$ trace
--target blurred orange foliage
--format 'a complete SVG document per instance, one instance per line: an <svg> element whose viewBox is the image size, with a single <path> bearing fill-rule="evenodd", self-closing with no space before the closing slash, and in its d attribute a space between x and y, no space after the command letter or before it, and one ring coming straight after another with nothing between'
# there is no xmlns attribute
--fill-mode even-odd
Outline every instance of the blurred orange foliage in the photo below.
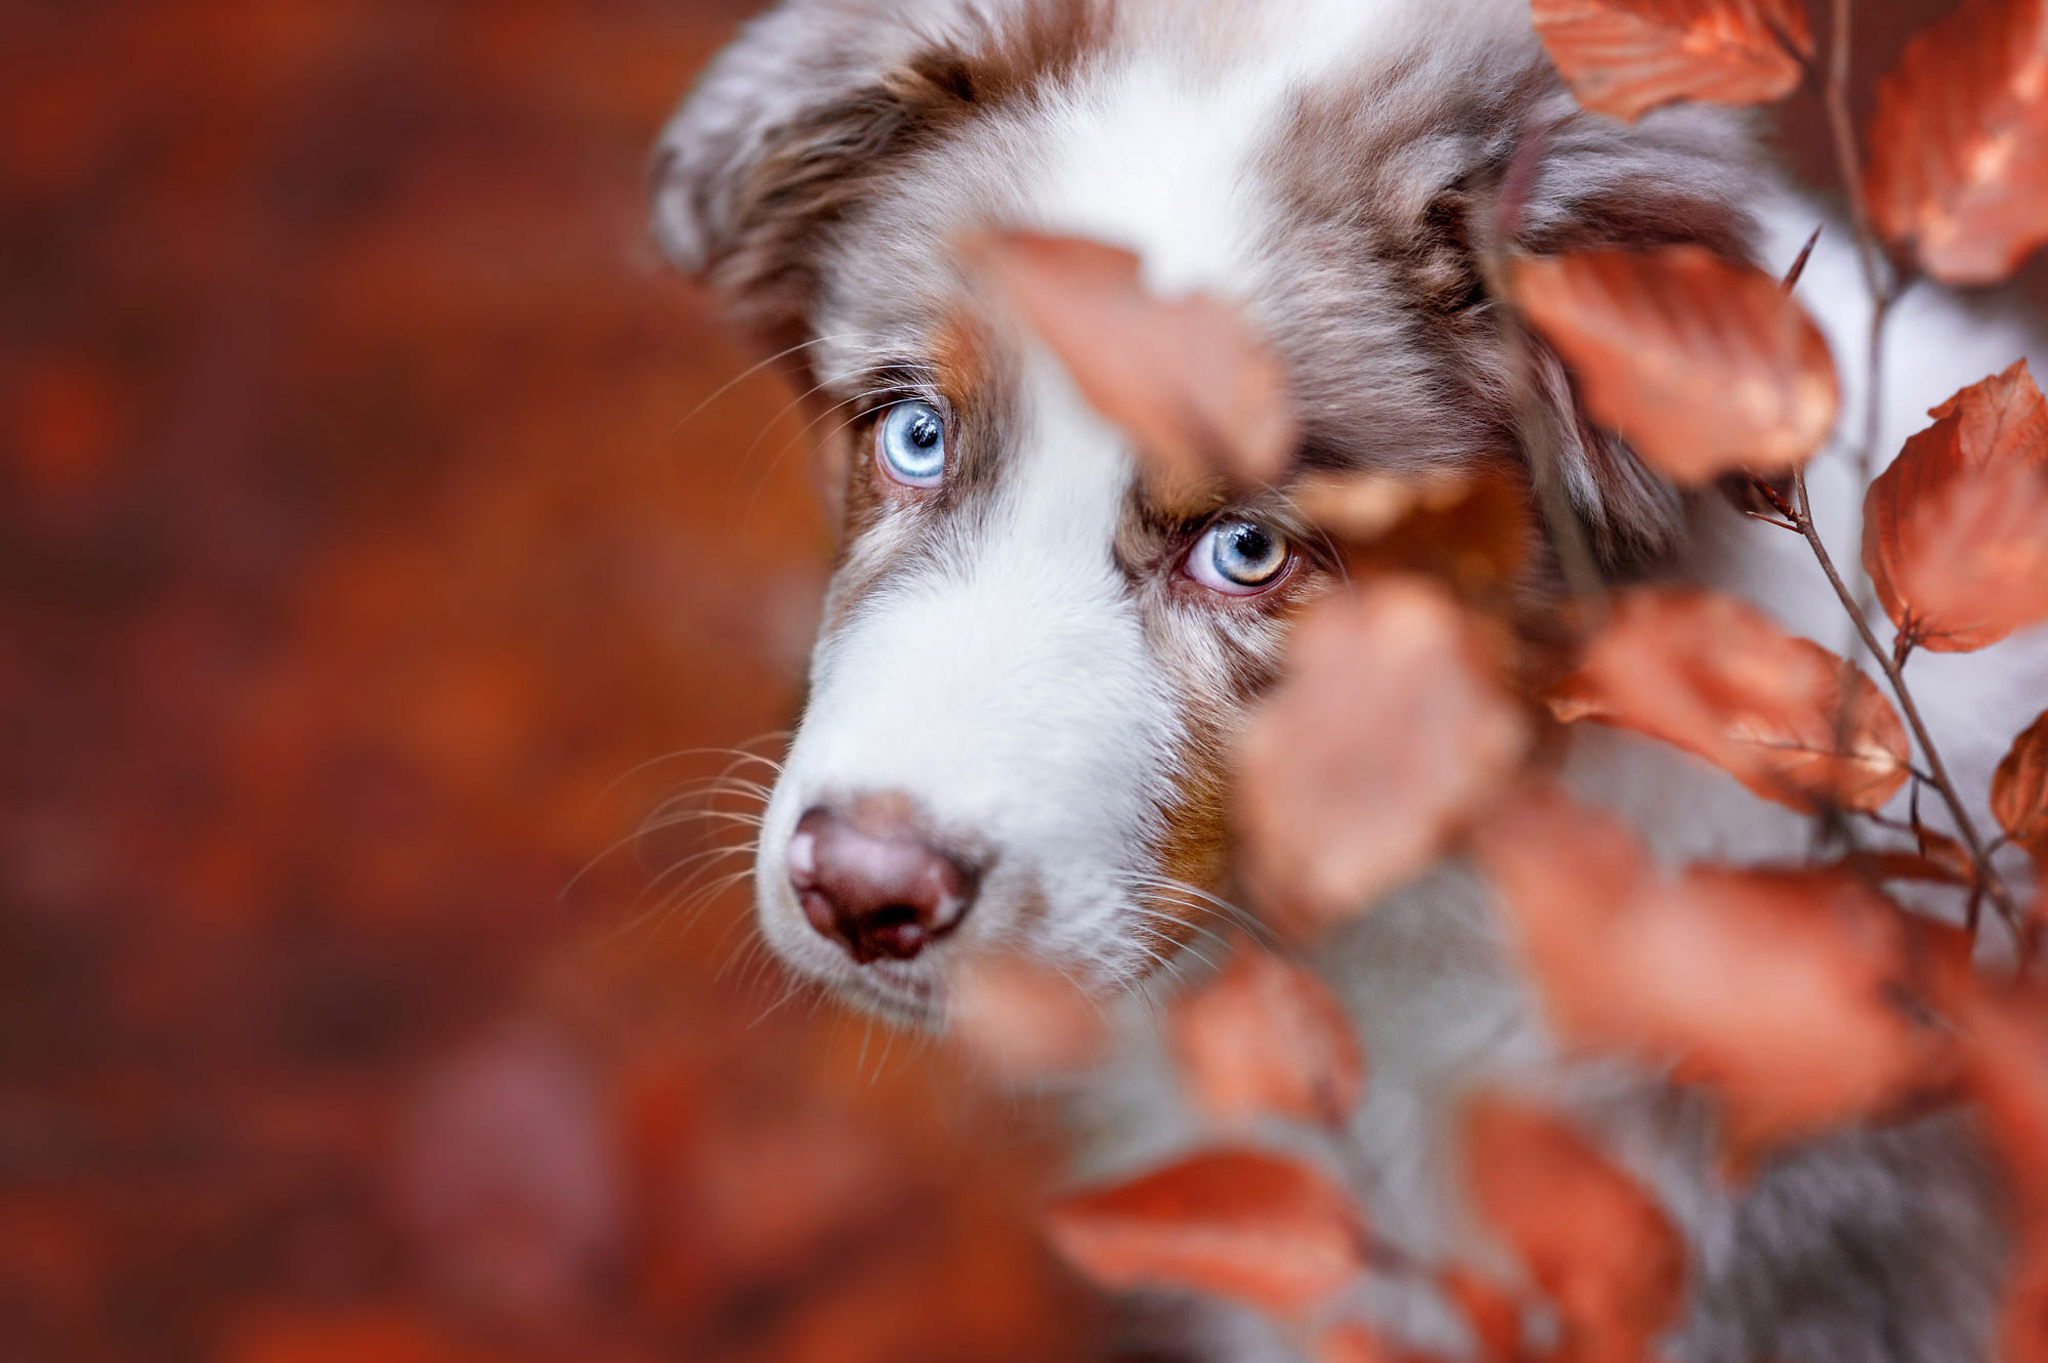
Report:
<svg viewBox="0 0 2048 1363"><path fill-rule="evenodd" d="M665 869L729 842L716 819L633 833L666 794L727 764L706 754L789 722L827 549L784 388L744 366L693 289L659 269L642 231L646 149L691 74L751 6L731 0L321 0L10 6L0 28L0 670L0 1046L0 1353L51 1360L462 1363L507 1359L1025 1359L1098 1357L1103 1312L1035 1240L1025 1202L1044 1154L927 1064L891 1064L836 1010L767 1009L782 987L747 950L742 887L693 916L667 910Z"/></svg>

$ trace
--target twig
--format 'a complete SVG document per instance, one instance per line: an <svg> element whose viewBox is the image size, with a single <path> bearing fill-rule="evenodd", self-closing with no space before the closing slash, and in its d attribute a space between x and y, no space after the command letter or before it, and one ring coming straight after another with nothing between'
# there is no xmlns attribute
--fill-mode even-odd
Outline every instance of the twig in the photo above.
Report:
<svg viewBox="0 0 2048 1363"><path fill-rule="evenodd" d="M1851 52L1850 0L1834 0L1832 33L1828 67L1821 89L1833 138L1834 155L1848 200L1866 285L1874 300L1887 294L1881 263L1882 255L1868 217L1860 158L1849 100Z"/></svg>
<svg viewBox="0 0 2048 1363"><path fill-rule="evenodd" d="M1901 668L1877 638L1866 616L1838 572L1814 524L1803 471L1793 475L1798 526L1865 645L1885 675L1926 762L1931 785L1941 795L1977 869L1979 881L2017 937L2022 929L2018 905L1992 866L1988 849L1958 794L1907 685Z"/></svg>
<svg viewBox="0 0 2048 1363"><path fill-rule="evenodd" d="M1874 476L1882 418L1883 339L1891 308L1911 283L1910 276L1893 272L1868 215L1861 157L1850 104L1852 37L1850 0L1833 0L1831 36L1827 70L1820 84L1831 133L1834 158L1849 207L1858 259L1872 307L1867 339L1862 430L1851 456L1855 488L1866 488ZM1871 605L1868 575L1857 573L1856 601L1866 613Z"/></svg>

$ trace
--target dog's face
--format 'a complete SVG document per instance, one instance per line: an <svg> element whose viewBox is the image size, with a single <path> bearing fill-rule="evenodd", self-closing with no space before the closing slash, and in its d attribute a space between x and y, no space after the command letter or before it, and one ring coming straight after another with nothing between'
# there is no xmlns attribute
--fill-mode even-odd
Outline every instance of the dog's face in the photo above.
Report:
<svg viewBox="0 0 2048 1363"><path fill-rule="evenodd" d="M709 72L664 139L657 223L672 256L722 289L740 318L792 358L837 457L844 528L803 719L765 815L755 876L761 931L788 965L879 1011L931 1019L953 965L980 950L1022 951L1106 988L1142 975L1169 955L1228 883L1230 752L1249 708L1281 667L1287 620L1333 576L1278 489L1246 499L1217 488L1162 492L1137 476L1126 440L1083 403L1063 369L976 287L955 249L968 235L1008 226L1096 237L1136 251L1154 290L1205 289L1242 307L1286 360L1306 466L1411 470L1518 461L1513 379L1474 252L1474 225L1517 142L1540 127L1547 157L1515 225L1523 248L1686 239L1740 252L1738 141L1699 117L1654 118L1631 130L1579 115L1556 90L1513 0L1153 4L1084 0L811 0L760 19ZM1673 524L1670 496L1577 418L1555 362L1536 354L1534 381L1554 402L1566 483L1610 565L1655 555Z"/></svg>

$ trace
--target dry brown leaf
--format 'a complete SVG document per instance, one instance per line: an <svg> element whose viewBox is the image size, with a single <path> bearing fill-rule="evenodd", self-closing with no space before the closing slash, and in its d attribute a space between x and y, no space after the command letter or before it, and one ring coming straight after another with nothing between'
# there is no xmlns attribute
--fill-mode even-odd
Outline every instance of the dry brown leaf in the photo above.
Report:
<svg viewBox="0 0 2048 1363"><path fill-rule="evenodd" d="M2004 1209L2012 1241L2001 1313L1999 1358L2009 1363L2048 1363L2048 1170L2041 1153L2048 1148L2048 998L2038 994L1978 994L1969 1012L1966 1029L1967 1081L1985 1136L2004 1173Z"/></svg>
<svg viewBox="0 0 2048 1363"><path fill-rule="evenodd" d="M1106 1288L1169 1287L1209 1292L1285 1317L1300 1314L1347 1284L1366 1267L1368 1243L1361 1216L1347 1193L1323 1172L1295 1158L1247 1149L1223 1149L1196 1154L1122 1183L1067 1196L1048 1209L1047 1224L1054 1244L1083 1273Z"/></svg>
<svg viewBox="0 0 2048 1363"><path fill-rule="evenodd" d="M1069 976L1012 955L987 955L964 962L956 973L948 1000L947 1019L950 1036L1003 1077L1021 1080L1069 1074L1089 1068L1100 1055L1108 1040L1108 1026L1099 1003Z"/></svg>
<svg viewBox="0 0 2048 1363"><path fill-rule="evenodd" d="M1519 580L1539 541L1529 484L1518 469L1502 468L1403 476L1378 470L1349 473L1309 473L1292 486L1290 498L1297 512L1336 543L1352 576L1389 572L1421 572L1446 582L1467 599L1484 598Z"/></svg>
<svg viewBox="0 0 2048 1363"><path fill-rule="evenodd" d="M1549 54L1582 106L1631 121L1650 109L1682 99L1741 105L1774 101L1791 92L1800 82L1803 68L1788 46L1810 56L1813 46L1807 14L1800 0L1534 0L1531 19Z"/></svg>
<svg viewBox="0 0 2048 1363"><path fill-rule="evenodd" d="M1839 383L1825 340L1807 313L1768 275L1691 245L1644 252L1603 251L1523 259L1514 265L1509 288L1526 319L1565 360L1594 422L1619 433L1649 466L1681 484L1702 485L1736 469L1779 470L1801 466L1820 448L1833 428L1840 400Z"/></svg>
<svg viewBox="0 0 2048 1363"><path fill-rule="evenodd" d="M1675 1323L1683 1298L1684 1246L1661 1209L1634 1180L1614 1167L1570 1127L1550 1114L1499 1097L1475 1100L1465 1115L1460 1139L1465 1186L1477 1213L1510 1248L1558 1310L1561 1336L1554 1357L1560 1363L1639 1363L1649 1342Z"/></svg>
<svg viewBox="0 0 2048 1363"><path fill-rule="evenodd" d="M1502 809L1474 832L1480 862L1497 888L1545 1007L1561 1035L1573 1044L1631 1052L1672 1065L1680 1080L1710 1085L1723 1099L1730 1153L1738 1162L1763 1149L1860 1117L1896 1110L1948 1082L1950 1057L1936 1030L1920 1028L1902 998L1945 998L1951 986L1934 925L1909 920L1855 874L1840 869L1742 870L1703 866L1666 878L1627 828L1550 792L1536 792Z"/></svg>
<svg viewBox="0 0 2048 1363"><path fill-rule="evenodd" d="M2048 881L2048 711L2044 711L2018 736L1996 770L1991 791L1991 810L2013 843L2025 849L2034 860L2042 878Z"/></svg>
<svg viewBox="0 0 2048 1363"><path fill-rule="evenodd" d="M1966 886L1974 882L1974 866L1964 848L1946 835L1935 834L1927 852L1886 849L1854 853L1837 863L1841 868L1877 881L1900 880Z"/></svg>
<svg viewBox="0 0 2048 1363"><path fill-rule="evenodd" d="M1950 284L1989 284L2007 277L2035 246L2048 239L2048 0L1966 0L1958 10L1909 41L1896 67L1881 80L1865 143L1869 151L1865 196L1875 226L1893 242L1910 247L1926 272Z"/></svg>
<svg viewBox="0 0 2048 1363"><path fill-rule="evenodd" d="M1861 670L1811 641L1786 635L1756 609L1731 598L1692 589L1642 588L1617 595L1611 618L1591 643L1581 669L1555 688L1551 710L1563 722L1591 720L1630 729L1685 749L1721 767L1759 795L1807 813L1831 803L1858 811L1881 808L1909 776L1910 749L1903 726L1888 702Z"/></svg>
<svg viewBox="0 0 2048 1363"><path fill-rule="evenodd" d="M1307 968L1262 950L1245 950L1209 985L1176 1001L1169 1017L1170 1035L1182 1080L1197 1105L1214 1116L1232 1120L1252 1114L1270 1114L1341 1127L1358 1102L1364 1080L1364 1057L1350 1021L1325 985Z"/></svg>
<svg viewBox="0 0 2048 1363"><path fill-rule="evenodd" d="M1913 436L1866 493L1862 558L1882 604L1905 639L1938 653L1979 649L2048 616L2048 405L2022 359L2001 373L1962 390L1932 411L1936 423Z"/></svg>
<svg viewBox="0 0 2048 1363"><path fill-rule="evenodd" d="M1272 484L1284 472L1294 452L1297 428L1283 368L1238 311L1215 298L1199 295L1169 300L1150 295L1139 279L1139 260L1131 252L1093 240L1015 232L974 239L965 251L1066 368L1084 397L1098 412L1129 433L1156 473L1177 484L1193 484L1223 476L1243 484Z"/></svg>
<svg viewBox="0 0 2048 1363"><path fill-rule="evenodd" d="M1485 640L1444 589L1420 578L1388 577L1317 603L1304 616L1291 641L1290 670L1254 721L1245 741L1238 807L1249 877L1269 912L1291 926L1308 932L1364 910L1381 893L1424 869L1518 765L1530 742L1526 719L1493 678Z"/></svg>

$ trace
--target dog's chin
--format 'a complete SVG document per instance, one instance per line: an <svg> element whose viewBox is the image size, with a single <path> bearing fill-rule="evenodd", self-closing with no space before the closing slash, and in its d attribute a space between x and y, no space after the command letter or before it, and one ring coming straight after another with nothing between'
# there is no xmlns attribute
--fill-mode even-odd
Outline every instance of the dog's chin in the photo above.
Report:
<svg viewBox="0 0 2048 1363"><path fill-rule="evenodd" d="M931 968L915 963L876 962L868 965L850 965L825 983L841 1000L863 1012L869 1013L895 1025L936 1032L944 1028L945 1012L937 1003L937 991Z"/></svg>

